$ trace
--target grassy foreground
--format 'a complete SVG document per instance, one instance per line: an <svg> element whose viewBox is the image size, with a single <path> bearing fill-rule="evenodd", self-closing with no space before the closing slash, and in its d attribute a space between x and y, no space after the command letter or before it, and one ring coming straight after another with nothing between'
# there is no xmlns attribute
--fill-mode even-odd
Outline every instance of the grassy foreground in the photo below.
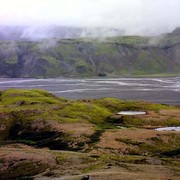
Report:
<svg viewBox="0 0 180 180"><path fill-rule="evenodd" d="M180 108L171 106L140 101L124 101L112 98L108 98L89 100L70 100L58 97L45 91L36 89L32 90L26 90L10 89L5 91L0 91L0 175L1 179L21 179L25 178L38 179L51 179L55 178L70 179L81 179L84 175L89 175L91 179L174 179L178 179L180 167L179 155L180 153L180 133L173 131L155 131L155 127L180 126ZM146 111L146 115L127 116L117 115L116 113L123 110L131 110Z"/></svg>

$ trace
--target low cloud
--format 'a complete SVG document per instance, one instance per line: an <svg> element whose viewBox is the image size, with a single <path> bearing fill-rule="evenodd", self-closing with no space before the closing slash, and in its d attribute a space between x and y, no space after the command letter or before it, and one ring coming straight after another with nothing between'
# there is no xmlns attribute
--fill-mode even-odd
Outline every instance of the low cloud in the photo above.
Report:
<svg viewBox="0 0 180 180"><path fill-rule="evenodd" d="M116 31L111 29L122 30L127 35L137 34L138 35L157 35L163 33L172 31L176 27L180 26L180 13L179 9L180 5L180 0L146 0L25 0L0 0L0 26L22 26L29 27L23 32L22 37L26 37L28 35L36 36L41 34L43 36L49 35L48 26L64 26L82 28L86 30L81 34L86 37L86 33L94 34L94 28L100 28L104 30L99 31L101 34L106 33L112 36ZM41 31L36 29L40 27Z"/></svg>

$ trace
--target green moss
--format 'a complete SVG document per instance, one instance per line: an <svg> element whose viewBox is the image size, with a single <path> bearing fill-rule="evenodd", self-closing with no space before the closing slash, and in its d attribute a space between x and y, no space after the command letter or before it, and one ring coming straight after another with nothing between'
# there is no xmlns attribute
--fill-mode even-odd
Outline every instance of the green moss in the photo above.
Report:
<svg viewBox="0 0 180 180"><path fill-rule="evenodd" d="M125 126L143 126L144 124L144 120L140 118L138 118L134 116L125 116L127 115L123 116L119 119L119 123L124 125Z"/></svg>
<svg viewBox="0 0 180 180"><path fill-rule="evenodd" d="M72 102L74 103L70 104L59 111L60 115L63 117L80 120L83 120L88 121L92 123L99 124L103 123L107 117L111 115L111 114L108 110L108 109L100 107L100 106L94 104L78 102Z"/></svg>
<svg viewBox="0 0 180 180"><path fill-rule="evenodd" d="M152 111L158 112L162 109L171 109L173 108L167 105L158 104L148 103L144 103L144 109L147 110L154 110Z"/></svg>
<svg viewBox="0 0 180 180"><path fill-rule="evenodd" d="M158 113L160 110L167 109L175 109L177 108L168 105L158 104L146 102L140 101L125 101L124 105L123 103L122 106L122 110L134 110L145 111L149 110L150 112L150 110L154 111Z"/></svg>
<svg viewBox="0 0 180 180"><path fill-rule="evenodd" d="M24 101L24 104L39 103L55 104L58 103L58 98L57 98L53 95L42 90L31 90L33 91L26 90L11 89L4 91L4 92L1 99L3 104L6 105L12 105L22 101Z"/></svg>
<svg viewBox="0 0 180 180"><path fill-rule="evenodd" d="M137 156L133 155L135 156L127 155L122 155L124 156L120 155L116 155L108 154L110 155L105 154L104 156L103 154L101 158L105 160L112 160L116 162L129 163L133 163L137 164L136 163L144 160L144 157L142 156Z"/></svg>
<svg viewBox="0 0 180 180"><path fill-rule="evenodd" d="M142 154L144 152L148 153L152 155L167 156L173 156L178 155L180 147L180 141L178 137L178 135L171 134L167 134L167 138L168 138L170 142L166 142L160 137L156 136L149 139L147 139L147 142L137 141L127 138L116 138L117 141L122 142L129 145L134 148L135 152ZM132 154L131 150L127 153Z"/></svg>
<svg viewBox="0 0 180 180"><path fill-rule="evenodd" d="M180 120L175 118L170 118L162 122L162 126L180 126Z"/></svg>
<svg viewBox="0 0 180 180"><path fill-rule="evenodd" d="M89 166L83 170L83 173L87 173L92 171L99 170L101 168L103 168L101 167L105 164L99 163L95 163Z"/></svg>
<svg viewBox="0 0 180 180"><path fill-rule="evenodd" d="M101 99L93 100L93 103L95 103L101 106L106 108L112 112L116 111L121 107L124 102L124 101L118 99L112 98L105 98Z"/></svg>
<svg viewBox="0 0 180 180"><path fill-rule="evenodd" d="M154 126L167 126L180 125L178 118L167 115L167 119L163 116L162 120L142 118L145 116L118 116L116 113L123 110L129 110L152 111L158 116L162 116L159 112L162 109L173 109L178 110L178 108L169 106L138 101L124 101L113 98L107 98L92 100L76 100L72 101L57 97L43 90L25 90L9 89L0 93L2 107L0 110L0 124L2 127L0 138L1 141L14 136L21 132L26 132L25 136L18 136L17 141L27 144L36 144L39 140L32 138L35 132L31 125L37 122L43 125L38 132L37 137L44 137L40 140L45 143L44 146L48 145L48 147L53 145L45 138L45 136L50 137L50 140L58 144L59 142L59 148L64 142L67 148L71 148L68 143L74 142L72 138L74 134L66 132L65 134L57 135L48 122L63 123L69 123L82 122L94 124L95 132L92 136L86 138L90 139L90 144L98 142L101 135L105 130L117 128L114 124L122 124L125 126L141 127L149 125ZM157 142L152 141L156 145L148 144L135 145L135 143L126 139L126 142L133 146L142 146L141 149L148 152L148 146L153 152L158 151L156 146ZM84 141L76 144L76 148L82 149ZM175 150L172 146L170 149L166 148L160 152L174 151ZM59 137L64 137L65 142ZM55 139L51 139L53 135L55 135ZM172 144L178 144L175 140ZM163 148L166 147L163 143Z"/></svg>

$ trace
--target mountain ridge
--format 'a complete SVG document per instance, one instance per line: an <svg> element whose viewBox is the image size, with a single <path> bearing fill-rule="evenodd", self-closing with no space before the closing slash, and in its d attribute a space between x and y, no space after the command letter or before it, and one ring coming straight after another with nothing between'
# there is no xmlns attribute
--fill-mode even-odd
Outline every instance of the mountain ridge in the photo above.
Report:
<svg viewBox="0 0 180 180"><path fill-rule="evenodd" d="M92 77L105 76L109 77L132 76L146 76L163 75L168 76L175 75L179 75L180 69L180 36L177 31L156 37L125 36L101 38L90 38L68 39L59 39L55 38L45 39L38 41L25 40L21 41L17 40L0 40L0 77L32 77L37 78L60 77Z"/></svg>

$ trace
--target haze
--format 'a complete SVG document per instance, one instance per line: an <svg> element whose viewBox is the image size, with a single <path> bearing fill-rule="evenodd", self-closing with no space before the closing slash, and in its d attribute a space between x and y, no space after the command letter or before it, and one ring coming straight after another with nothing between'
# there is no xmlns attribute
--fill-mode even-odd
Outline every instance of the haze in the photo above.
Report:
<svg viewBox="0 0 180 180"><path fill-rule="evenodd" d="M41 26L45 27L54 25L59 26L79 27L88 28L100 27L105 28L115 28L119 29L124 30L125 34L150 35L156 35L167 32L171 31L180 25L180 0L5 0L0 0L0 25L7 26L23 26L36 27Z"/></svg>

